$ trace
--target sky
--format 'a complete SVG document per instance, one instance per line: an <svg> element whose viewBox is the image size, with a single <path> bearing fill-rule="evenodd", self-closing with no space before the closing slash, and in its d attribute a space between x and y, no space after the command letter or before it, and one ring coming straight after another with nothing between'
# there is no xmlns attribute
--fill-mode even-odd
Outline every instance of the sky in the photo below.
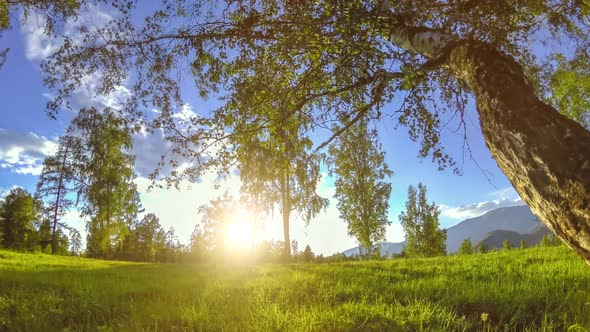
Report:
<svg viewBox="0 0 590 332"><path fill-rule="evenodd" d="M463 133L451 125L442 130L441 137L448 151L462 167L462 176L455 175L451 170L439 171L437 166L428 159L417 159L418 144L411 142L404 127L394 129L395 123L386 116L376 124L389 167L393 170L389 217L391 225L387 227L386 241L399 242L405 239L398 217L405 207L408 186L422 182L428 189L428 200L440 206L440 226L447 228L465 219L478 216L496 208L524 204L501 171L485 146L473 104L471 102L467 114L467 133L472 155L462 156ZM59 112L57 119L49 119L44 107L52 94L42 83L41 61L59 46L59 41L46 38L38 26L39 20L35 16L22 26L15 25L0 38L0 49L10 48L6 62L0 70L0 191L3 196L15 185L34 192L44 157L56 151L58 139L75 115L68 111ZM173 189L157 189L147 190L151 182L146 178L169 147L159 132L153 134L136 134L134 138L135 168L138 175L136 181L145 213L155 212L164 228L174 227L181 242L187 244L195 225L199 222L198 207L221 195L225 189L238 196L240 184L239 176L233 175L215 190L215 174L206 175L197 183L184 183L180 191ZM291 238L297 240L301 250L308 244L316 254L330 255L357 246L355 239L348 236L346 223L340 219L334 194L334 179L330 177L324 166L321 180L318 184L318 193L330 201L329 207L307 226L294 214L291 223ZM95 77L89 77L71 96L77 106L107 106L115 108L131 93L123 86L108 96L96 94ZM259 239L282 240L282 223L277 209L258 232ZM216 101L205 102L194 96L179 110L177 121L193 114L206 113ZM95 9L91 15L66 24L66 30L76 24L97 24L108 19L108 14ZM83 232L86 224L73 209L63 220Z"/></svg>

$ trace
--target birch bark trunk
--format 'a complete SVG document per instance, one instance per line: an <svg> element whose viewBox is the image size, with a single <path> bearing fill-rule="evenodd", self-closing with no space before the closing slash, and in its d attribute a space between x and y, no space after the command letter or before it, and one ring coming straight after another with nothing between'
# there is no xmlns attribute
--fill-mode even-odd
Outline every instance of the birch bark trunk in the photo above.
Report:
<svg viewBox="0 0 590 332"><path fill-rule="evenodd" d="M512 58L483 43L470 40L455 40L452 36L426 29L398 27L391 25L387 39L402 48L419 53L430 59L445 58L440 64L454 75L467 83L475 96L480 123L486 144L498 165L527 205L549 228L590 265L590 133L578 123L567 118L538 98L519 64Z"/></svg>

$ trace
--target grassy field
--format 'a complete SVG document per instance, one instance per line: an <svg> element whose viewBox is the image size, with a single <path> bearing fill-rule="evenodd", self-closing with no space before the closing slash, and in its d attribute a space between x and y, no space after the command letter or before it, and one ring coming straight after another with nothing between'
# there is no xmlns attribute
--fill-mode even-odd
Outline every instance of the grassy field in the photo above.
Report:
<svg viewBox="0 0 590 332"><path fill-rule="evenodd" d="M180 331L184 330L223 331L339 331L344 330L381 331L513 331L590 331L590 268L563 246L491 253L484 255L460 256L392 261L251 266L239 265L177 265L125 263L0 251L0 330L19 331Z"/></svg>

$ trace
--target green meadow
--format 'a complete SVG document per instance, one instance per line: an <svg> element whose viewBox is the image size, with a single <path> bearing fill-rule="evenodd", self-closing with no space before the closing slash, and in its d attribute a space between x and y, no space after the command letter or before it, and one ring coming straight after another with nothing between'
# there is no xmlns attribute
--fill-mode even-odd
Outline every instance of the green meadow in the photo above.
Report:
<svg viewBox="0 0 590 332"><path fill-rule="evenodd" d="M394 331L590 331L590 268L564 246L435 258L319 264L253 265L244 264L190 265L129 263L0 251L0 330L15 331Z"/></svg>

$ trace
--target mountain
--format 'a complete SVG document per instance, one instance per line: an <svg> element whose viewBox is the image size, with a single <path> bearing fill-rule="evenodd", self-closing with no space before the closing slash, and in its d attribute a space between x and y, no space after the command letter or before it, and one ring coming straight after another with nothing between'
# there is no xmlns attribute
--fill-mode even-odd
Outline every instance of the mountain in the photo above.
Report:
<svg viewBox="0 0 590 332"><path fill-rule="evenodd" d="M492 210L478 217L467 219L447 229L447 253L457 252L462 242L468 238L475 244L479 243L485 239L490 244L489 248L495 248L496 243L501 237L500 248L504 239L502 236L507 236L510 241L514 240L513 245L520 245L520 240L524 239L531 245L537 244L544 235L549 234L549 231L537 218L525 204L520 206L505 207ZM401 253L405 245L405 242L396 243L386 242L376 244L381 246L381 252L389 257L395 253ZM359 253L359 247L354 247L343 252L344 255L349 256L354 255ZM539 241L535 240L540 236Z"/></svg>
<svg viewBox="0 0 590 332"><path fill-rule="evenodd" d="M456 225L447 229L447 252L456 252L464 240L469 238L473 244L480 242L487 234L499 230L510 231L522 234L529 234L535 232L535 229L541 224L537 217L532 213L529 207L525 205L500 208L490 211L481 216L464 220Z"/></svg>
<svg viewBox="0 0 590 332"><path fill-rule="evenodd" d="M379 246L381 247L381 254L389 258L394 254L398 254L402 251L405 246L405 242L395 243L387 242L384 242L373 245L373 249ZM353 256L359 254L359 247L355 247L342 252L346 256Z"/></svg>
<svg viewBox="0 0 590 332"><path fill-rule="evenodd" d="M515 232L511 231L501 230L494 231L485 236L480 242L476 244L477 246L481 245L485 245L489 249L498 249L503 247L503 242L506 240L510 241L513 247L519 247L522 240L526 241L529 246L535 246L539 244L544 236L551 234L550 230L543 225L543 227L539 227L534 233L526 234L522 234Z"/></svg>

